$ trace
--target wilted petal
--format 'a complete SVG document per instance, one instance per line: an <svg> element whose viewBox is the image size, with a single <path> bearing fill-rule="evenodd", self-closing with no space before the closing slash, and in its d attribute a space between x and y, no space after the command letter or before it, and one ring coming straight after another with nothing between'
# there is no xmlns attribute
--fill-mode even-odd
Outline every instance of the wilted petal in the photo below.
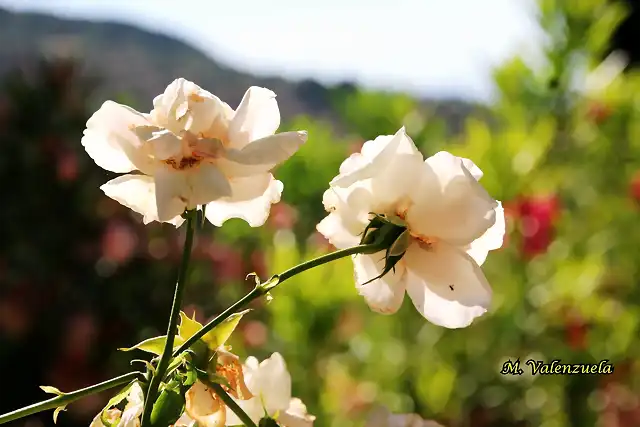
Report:
<svg viewBox="0 0 640 427"><path fill-rule="evenodd" d="M446 152L440 152L425 161L420 182L413 187L414 192L411 196L413 203L408 209L406 219L413 232L426 236L438 237L460 246L467 245L484 234L495 222L495 209L497 202L489 196L486 191L463 165L462 160Z"/></svg>
<svg viewBox="0 0 640 427"><path fill-rule="evenodd" d="M276 166L291 157L307 139L307 134L304 130L295 132L286 132L256 140L239 150L235 149L230 149L225 152L225 159L219 159L218 162L228 176L239 177L253 175L270 171Z"/></svg>
<svg viewBox="0 0 640 427"><path fill-rule="evenodd" d="M227 351L220 347L217 351L217 361L218 367L217 373L223 376L227 381L230 387L228 391L232 397L236 399L245 400L251 399L253 396L251 392L247 387L244 378L243 368L239 360L238 356Z"/></svg>
<svg viewBox="0 0 640 427"><path fill-rule="evenodd" d="M199 205L203 205L215 200L228 197L232 194L232 187L230 183L221 171L215 165L208 163L203 163L195 169L188 172L187 178L191 191L187 205L187 209L192 209Z"/></svg>
<svg viewBox="0 0 640 427"><path fill-rule="evenodd" d="M424 249L416 244L411 245L404 257L407 269L406 275L407 291L416 309L427 319L435 324L450 328L459 328L469 326L474 319L485 313L491 301L492 292L482 271L475 261L460 249L441 241L436 243L428 250Z"/></svg>
<svg viewBox="0 0 640 427"><path fill-rule="evenodd" d="M466 252L481 266L485 261L489 251L498 249L502 246L506 229L505 217L504 210L501 203L497 201L498 205L495 209L496 217L494 225L487 230L482 236L471 243Z"/></svg>
<svg viewBox="0 0 640 427"><path fill-rule="evenodd" d="M226 412L225 407L218 396L214 394L212 390L198 380L186 393L186 411L190 418L196 421L199 426L208 427L221 427L225 425L226 419Z"/></svg>
<svg viewBox="0 0 640 427"><path fill-rule="evenodd" d="M306 405L298 398L294 398L290 400L288 409L280 414L277 420L279 424L285 427L312 427L316 417L312 415L308 414Z"/></svg>
<svg viewBox="0 0 640 427"><path fill-rule="evenodd" d="M143 215L143 222L147 224L153 221L159 221L157 210L155 185L154 178L144 175L123 175L108 182L99 188L108 196L117 201L123 205ZM183 221L179 215L162 222L171 222L178 227Z"/></svg>
<svg viewBox="0 0 640 427"><path fill-rule="evenodd" d="M270 174L262 174L240 178L232 178L229 182L231 190L231 196L215 200L207 205L206 218L216 226L221 226L227 220L233 218L239 218L244 220L252 227L262 226L266 221L270 212L271 205L280 201L283 186L282 182L277 180Z"/></svg>
<svg viewBox="0 0 640 427"><path fill-rule="evenodd" d="M396 264L395 271L391 271L382 277L364 285L364 283L380 275L384 268L385 262L385 252L382 251L371 255L360 254L352 257L354 265L355 278L357 290L365 299L370 308L375 311L384 314L393 314L399 309L403 301L406 283L405 278L405 270L403 262Z"/></svg>
<svg viewBox="0 0 640 427"><path fill-rule="evenodd" d="M344 161L340 168L340 174L330 182L331 186L348 187L358 181L371 178L387 167L397 155L420 155L412 140L407 135L404 126L393 136L379 136L375 140L366 142L363 146L362 152L351 155L348 159Z"/></svg>
<svg viewBox="0 0 640 427"><path fill-rule="evenodd" d="M164 222L182 214L186 209L188 200L187 196L189 192L187 185L187 177L185 172L172 170L168 167L160 167L154 176L154 180L156 192L156 210L159 221Z"/></svg>
<svg viewBox="0 0 640 427"><path fill-rule="evenodd" d="M229 126L229 130L230 148L241 149L246 145L253 141L273 135L280 125L280 115L275 93L268 89L254 86L249 88L244 95L242 100L236 111L235 115Z"/></svg>
<svg viewBox="0 0 640 427"><path fill-rule="evenodd" d="M81 142L87 152L97 165L107 170L118 173L126 173L137 169L145 173L149 173L154 169L151 161L144 149L143 144L132 130L135 127L150 124L142 114L126 106L108 100L89 119Z"/></svg>

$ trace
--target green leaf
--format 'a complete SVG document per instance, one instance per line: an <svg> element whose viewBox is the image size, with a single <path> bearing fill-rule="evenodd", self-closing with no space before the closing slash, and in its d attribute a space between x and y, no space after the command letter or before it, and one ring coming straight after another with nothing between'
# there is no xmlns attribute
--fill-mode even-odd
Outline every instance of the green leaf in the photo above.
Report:
<svg viewBox="0 0 640 427"><path fill-rule="evenodd" d="M65 394L55 387L49 386L40 386L40 387L44 392L57 395L57 396L61 396Z"/></svg>
<svg viewBox="0 0 640 427"><path fill-rule="evenodd" d="M198 322L194 319L190 319L185 313L181 311L180 314L181 322L178 331L179 331L179 335L185 342L204 326Z"/></svg>
<svg viewBox="0 0 640 427"><path fill-rule="evenodd" d="M214 350L225 343L231 335L239 323L241 319L251 309L248 309L241 312L235 313L230 316L202 337L202 340L207 344L210 349Z"/></svg>
<svg viewBox="0 0 640 427"><path fill-rule="evenodd" d="M66 406L67 405L58 407L54 410L53 417L54 424L56 424L59 413L66 410Z"/></svg>
<svg viewBox="0 0 640 427"><path fill-rule="evenodd" d="M157 336L159 337L150 338L139 343L132 347L128 348L120 348L117 350L124 351L131 351L136 349L148 352L157 355L161 355L164 349L165 344L166 340L166 336ZM180 336L176 336L174 340L174 350L180 346L184 341Z"/></svg>

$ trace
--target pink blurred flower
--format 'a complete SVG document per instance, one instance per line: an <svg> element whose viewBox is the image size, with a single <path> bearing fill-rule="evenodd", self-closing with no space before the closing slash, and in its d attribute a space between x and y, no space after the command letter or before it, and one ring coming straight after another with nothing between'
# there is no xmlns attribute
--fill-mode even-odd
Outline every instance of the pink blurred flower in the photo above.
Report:
<svg viewBox="0 0 640 427"><path fill-rule="evenodd" d="M296 223L298 218L298 213L296 208L284 202L280 202L273 205L271 209L271 213L269 217L268 222L270 226L276 229L292 229Z"/></svg>
<svg viewBox="0 0 640 427"><path fill-rule="evenodd" d="M108 260L117 263L122 263L128 260L134 255L138 242L138 238L132 226L122 221L112 220L108 223L102 239L102 256Z"/></svg>
<svg viewBox="0 0 640 427"><path fill-rule="evenodd" d="M248 347L260 347L264 345L267 340L268 336L268 331L266 326L262 322L258 321L250 321L246 323L243 329L243 335L245 343Z"/></svg>
<svg viewBox="0 0 640 427"><path fill-rule="evenodd" d="M243 257L241 252L226 245L219 244L215 242L211 244L209 251L209 255L214 263L212 267L214 276L221 281L243 281L246 275Z"/></svg>

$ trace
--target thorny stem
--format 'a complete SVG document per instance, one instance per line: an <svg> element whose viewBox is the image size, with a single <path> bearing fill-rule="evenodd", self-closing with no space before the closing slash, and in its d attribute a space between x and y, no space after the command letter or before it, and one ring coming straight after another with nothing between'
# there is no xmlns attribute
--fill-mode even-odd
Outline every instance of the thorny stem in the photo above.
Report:
<svg viewBox="0 0 640 427"><path fill-rule="evenodd" d="M140 372L133 372L78 390L60 395L50 399L24 407L20 409L1 415L0 416L0 424L4 424L36 413L65 406L84 397L104 391L130 382L136 379L141 379L142 375Z"/></svg>
<svg viewBox="0 0 640 427"><path fill-rule="evenodd" d="M281 283L290 278L305 271L324 264L349 256L357 254L370 254L385 249L376 244L370 244L368 245L360 245L337 251L324 255L302 263L287 270L280 274L275 276L270 280L262 284L257 285L254 289L205 325L197 332L174 351L173 356L175 357L188 349L208 332L220 324L230 316L254 300L264 295Z"/></svg>
<svg viewBox="0 0 640 427"><path fill-rule="evenodd" d="M194 235L197 213L195 210L191 210L186 213L187 225L186 236L184 245L182 258L175 290L169 321L164 349L150 383L146 393L144 409L142 416L141 427L148 427L150 424L150 418L152 410L160 384L172 358L172 352L176 333L177 334L180 309L185 288Z"/></svg>
<svg viewBox="0 0 640 427"><path fill-rule="evenodd" d="M305 262L291 268L263 283L259 284L251 291L208 323L172 353L175 336L177 332L180 308L185 287L191 252L197 216L194 210L187 212L187 228L182 260L177 281L169 322L164 350L147 390L141 427L149 426L151 412L160 383L172 358L180 354L188 349L208 332L217 326L233 314L254 300L266 294L281 283L307 270L349 256L359 254L371 254L386 249L377 244L359 245L327 254ZM0 425L8 422L43 411L67 405L83 397L110 389L137 379L143 379L143 375L139 372L132 372L98 384L94 385L28 406L0 416ZM248 427L256 427L252 420L247 415L218 384L212 384L213 389L221 398Z"/></svg>

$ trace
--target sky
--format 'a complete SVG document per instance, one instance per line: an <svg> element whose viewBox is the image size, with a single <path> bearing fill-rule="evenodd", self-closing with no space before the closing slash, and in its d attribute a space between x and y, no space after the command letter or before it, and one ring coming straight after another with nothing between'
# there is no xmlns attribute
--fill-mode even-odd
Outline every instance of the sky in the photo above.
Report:
<svg viewBox="0 0 640 427"><path fill-rule="evenodd" d="M260 75L276 75L294 79L313 78L327 84L348 80L370 88L406 91L421 96L489 101L492 96L491 70L505 60L517 53L527 52L539 45L541 35L534 19L535 8L530 0L204 0L0 0L0 6L18 11L40 11L63 17L122 22L175 37L189 43L211 57L236 69Z"/></svg>

